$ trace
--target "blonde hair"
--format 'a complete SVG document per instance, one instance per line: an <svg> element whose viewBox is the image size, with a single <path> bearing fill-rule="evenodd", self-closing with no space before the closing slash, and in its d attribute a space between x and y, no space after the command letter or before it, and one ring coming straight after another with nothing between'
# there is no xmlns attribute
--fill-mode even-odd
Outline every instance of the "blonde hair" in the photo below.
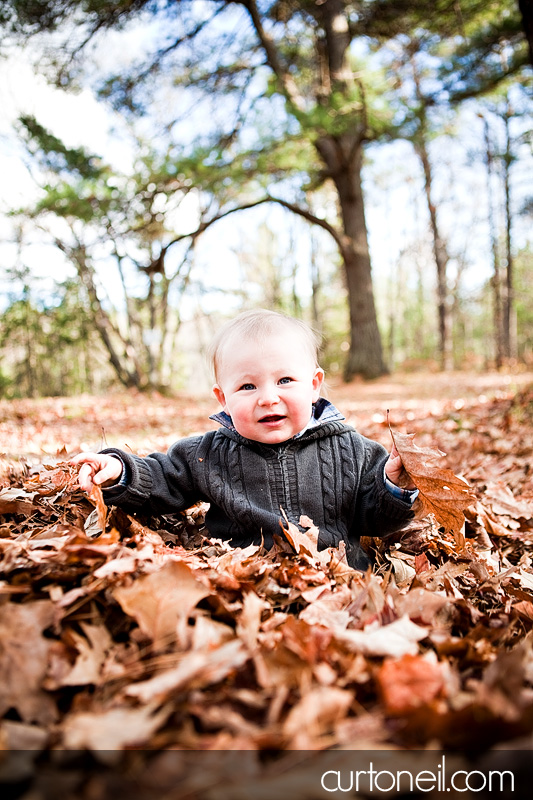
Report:
<svg viewBox="0 0 533 800"><path fill-rule="evenodd" d="M240 338L250 338L258 340L265 336L280 332L284 327L292 330L301 337L301 341L308 350L315 364L318 368L318 352L321 342L321 338L317 332L302 320L277 312L265 309L256 309L243 312L223 325L213 338L208 351L208 355L216 379L221 357L221 353L228 339L233 336Z"/></svg>

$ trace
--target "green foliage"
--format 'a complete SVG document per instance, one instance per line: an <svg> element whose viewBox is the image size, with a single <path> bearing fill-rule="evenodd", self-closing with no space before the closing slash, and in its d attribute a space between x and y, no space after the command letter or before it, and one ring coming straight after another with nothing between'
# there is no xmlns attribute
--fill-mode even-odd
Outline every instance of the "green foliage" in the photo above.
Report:
<svg viewBox="0 0 533 800"><path fill-rule="evenodd" d="M15 32L31 33L56 30L59 26L75 17L85 20L89 27L108 28L123 24L130 18L146 7L154 9L158 7L163 8L169 2L154 2L154 0L4 0L2 13L4 20L10 24L11 29Z"/></svg>
<svg viewBox="0 0 533 800"><path fill-rule="evenodd" d="M435 58L438 81L433 85L434 98L438 103L446 99L456 102L491 91L500 83L511 78L519 78L528 64L528 45L523 29L523 23L516 0L465 0L459 5L443 0L429 4L423 0L379 0L364 4L362 14L358 22L359 28L377 43L392 42L410 50L411 54L426 51Z"/></svg>
<svg viewBox="0 0 533 800"><path fill-rule="evenodd" d="M101 166L99 157L89 153L83 148L69 148L60 140L48 130L46 129L31 115L23 115L19 119L22 130L22 134L27 144L29 150L41 166L57 174L65 172L87 179L93 179L101 177L107 170Z"/></svg>
<svg viewBox="0 0 533 800"><path fill-rule="evenodd" d="M0 375L0 396L9 398L30 396L71 395L90 390L103 390L109 385L111 374L91 324L87 306L83 299L79 285L76 281L68 280L55 286L53 296L46 296L24 284L18 297L14 296L2 315L0 322L0 352L2 359L2 371ZM24 280L25 274L18 274Z"/></svg>

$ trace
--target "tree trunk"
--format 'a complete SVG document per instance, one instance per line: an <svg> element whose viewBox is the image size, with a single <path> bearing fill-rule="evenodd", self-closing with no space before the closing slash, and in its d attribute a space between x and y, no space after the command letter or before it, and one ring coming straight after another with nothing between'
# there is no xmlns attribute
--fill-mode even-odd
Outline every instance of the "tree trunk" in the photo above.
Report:
<svg viewBox="0 0 533 800"><path fill-rule="evenodd" d="M449 295L447 281L447 273L448 255L446 246L440 234L437 217L436 208L432 200L432 171L425 142L423 138L414 146L421 162L424 174L425 191L431 227L434 257L437 271L437 299L439 346L439 362L442 370L450 370L453 366L453 357L450 332Z"/></svg>
<svg viewBox="0 0 533 800"><path fill-rule="evenodd" d="M331 137L320 139L316 146L327 165L338 194L342 223L342 238L341 253L347 286L350 324L350 348L344 370L344 380L351 380L356 374L368 379L387 374L388 370L383 357L381 335L378 327L372 282L371 265L365 216L361 174L363 155L362 141L354 141L352 134L335 140Z"/></svg>
<svg viewBox="0 0 533 800"><path fill-rule="evenodd" d="M361 171L364 138L367 131L366 109L362 95L360 112L341 133L336 134L324 132L318 135L314 145L337 191L342 221L341 242L339 246L345 271L350 318L350 348L345 368L345 379L349 380L357 374L367 378L375 378L388 372L384 362L374 300L361 179ZM317 51L321 53L320 67L315 74L314 101L323 108L334 110L339 97L344 95L352 103L355 84L348 57L352 37L346 3L342 0L327 0L323 2L305 4L308 13L313 15L319 27L315 33ZM256 0L240 0L248 11L265 55L265 59L278 79L280 88L296 118L307 119L308 99L300 95L294 79L280 55L275 41L266 30Z"/></svg>
<svg viewBox="0 0 533 800"><path fill-rule="evenodd" d="M315 239L312 236L311 241L310 276L311 278L311 314L313 325L316 331L322 334L323 330L323 324L319 309L319 294L321 290L321 278L318 260L317 248Z"/></svg>
<svg viewBox="0 0 533 800"><path fill-rule="evenodd" d="M502 332L504 358L511 359L516 356L516 350L513 333L513 311L514 303L512 235L511 193L510 178L510 172L513 161L509 122L511 111L507 103L507 112L504 116L506 135L506 148L503 160L504 167L503 171L505 204L506 230L506 255L505 278L503 285Z"/></svg>
<svg viewBox="0 0 533 800"><path fill-rule="evenodd" d="M420 160L424 176L425 195L430 219L434 256L437 273L437 300L438 322L439 356L441 370L450 370L453 366L453 359L449 303L449 295L447 281L447 267L449 258L446 246L439 229L436 208L433 201L433 175L427 145L428 128L427 111L427 100L422 91L418 68L414 57L411 57L411 65L416 95L420 107L418 112L419 126L418 136L414 140L415 150Z"/></svg>
<svg viewBox="0 0 533 800"><path fill-rule="evenodd" d="M114 346L113 339L113 333L118 334L114 330L111 322L101 305L93 278L92 270L88 263L83 245L79 245L73 248L68 247L61 240L55 239L56 246L70 258L76 268L81 284L85 287L89 300L89 306L95 326L108 353L110 362L113 367L120 382L127 388L143 389L141 376L135 365L131 370Z"/></svg>
<svg viewBox="0 0 533 800"><path fill-rule="evenodd" d="M489 127L486 117L482 117L484 126L485 150L485 160L487 168L487 193L489 233L493 263L493 275L491 281L493 300L493 320L495 351L495 365L498 370L503 364L502 317L501 286L499 256L492 183L493 161Z"/></svg>

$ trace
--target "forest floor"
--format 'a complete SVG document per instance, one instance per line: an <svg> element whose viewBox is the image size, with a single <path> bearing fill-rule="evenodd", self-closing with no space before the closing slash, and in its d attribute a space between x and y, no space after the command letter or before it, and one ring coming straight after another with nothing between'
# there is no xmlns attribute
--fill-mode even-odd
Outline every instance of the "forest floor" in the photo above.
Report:
<svg viewBox="0 0 533 800"><path fill-rule="evenodd" d="M108 515L98 494L89 499L80 491L67 458L80 450L115 445L143 454L168 447L177 438L215 428L208 416L218 410L212 398L144 396L132 393L0 402L0 748L0 784L9 784L10 796L46 800L62 795L65 800L106 800L118 794L143 800L162 795L214 800L281 797L302 800L331 796L321 785L320 770L355 770L354 751L364 751L385 768L437 770L436 753L450 753L450 765L484 771L497 765L520 772L524 765L517 753L533 749L533 373L409 373L367 382L329 385L327 395L359 431L391 448L391 434L413 433L419 449L404 444L429 501L397 542L366 541L376 565L364 575L347 567L342 550L317 550L317 529L284 529L271 552L254 546L240 551L204 537L201 505L179 518L138 519L115 510ZM456 524L442 524L431 492L448 484L448 468L468 482L470 494ZM527 753L525 778L529 790L533 767ZM446 454L427 484L439 449ZM221 751L231 754L225 760L205 761Z"/></svg>
<svg viewBox="0 0 533 800"><path fill-rule="evenodd" d="M135 392L119 392L100 397L90 395L16 400L0 400L0 463L15 463L23 457L34 463L56 456L59 450L71 454L81 450L100 449L106 446L126 447L142 455L154 450L164 450L177 439L216 428L217 424L209 420L209 415L219 411L215 399L209 395L195 396L183 393L171 398L156 394L142 395ZM413 372L388 376L372 381L356 380L348 384L339 381L327 383L325 394L361 433L390 443L390 436L383 434L388 409L391 425L400 424L403 430L413 432L434 427L430 435L441 436L438 423L446 419L445 430L452 433L464 429L464 419L484 419L491 401L504 405L522 388L533 383L533 372L502 373L498 372L479 373L469 372L435 373Z"/></svg>

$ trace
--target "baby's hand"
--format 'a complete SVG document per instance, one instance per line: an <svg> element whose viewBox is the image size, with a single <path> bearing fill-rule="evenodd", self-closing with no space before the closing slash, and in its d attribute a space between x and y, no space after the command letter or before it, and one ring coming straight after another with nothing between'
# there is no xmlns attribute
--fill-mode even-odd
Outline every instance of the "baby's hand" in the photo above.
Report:
<svg viewBox="0 0 533 800"><path fill-rule="evenodd" d="M391 452L385 466L385 472L387 477L392 483L405 489L412 490L416 488L415 484L412 481L405 470L395 445L394 443Z"/></svg>
<svg viewBox="0 0 533 800"><path fill-rule="evenodd" d="M78 477L78 481L81 488L90 494L94 484L103 487L110 486L116 483L121 476L123 467L120 460L108 454L88 453L80 453L69 462L74 465L82 464Z"/></svg>

